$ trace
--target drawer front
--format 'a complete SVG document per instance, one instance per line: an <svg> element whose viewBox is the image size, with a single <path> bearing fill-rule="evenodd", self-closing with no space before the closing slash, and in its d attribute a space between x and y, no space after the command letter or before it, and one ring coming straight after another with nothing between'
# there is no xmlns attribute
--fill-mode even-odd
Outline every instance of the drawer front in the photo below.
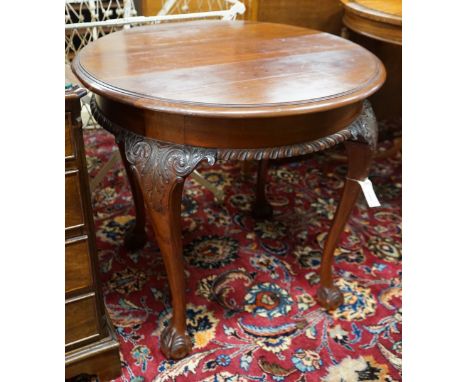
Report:
<svg viewBox="0 0 468 382"><path fill-rule="evenodd" d="M65 340L67 345L80 341L99 334L99 328L96 311L96 303L94 294L91 294L85 298L75 299L66 303L65 310Z"/></svg>
<svg viewBox="0 0 468 382"><path fill-rule="evenodd" d="M73 158L75 157L74 144L72 134L72 115L70 112L66 112L65 115L65 157L68 158Z"/></svg>
<svg viewBox="0 0 468 382"><path fill-rule="evenodd" d="M65 289L66 293L72 292L92 286L93 282L90 260L88 241L87 237L86 236L67 241L65 247L65 268L66 272L65 277Z"/></svg>
<svg viewBox="0 0 468 382"><path fill-rule="evenodd" d="M65 224L66 228L84 224L83 212L82 208L81 199L80 188L79 175L79 171L76 170L65 173Z"/></svg>

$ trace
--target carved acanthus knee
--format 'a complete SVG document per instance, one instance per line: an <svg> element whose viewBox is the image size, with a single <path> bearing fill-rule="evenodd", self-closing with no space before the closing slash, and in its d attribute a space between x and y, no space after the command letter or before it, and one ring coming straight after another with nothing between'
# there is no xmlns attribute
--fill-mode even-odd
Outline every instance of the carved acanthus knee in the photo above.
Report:
<svg viewBox="0 0 468 382"><path fill-rule="evenodd" d="M378 137L378 125L377 120L371 105L369 101L365 99L362 113L360 115L347 129L351 132L351 136L350 140L354 141L358 141L367 143L371 148L374 152L376 150Z"/></svg>
<svg viewBox="0 0 468 382"><path fill-rule="evenodd" d="M151 204L148 206L160 212L164 197L167 193L167 187L173 187L176 183L181 182L194 170L201 161L206 160L211 166L216 162L217 150L181 145L158 141L135 134L113 123L102 114L98 107L94 95L91 101L91 111L97 122L104 128L113 134L117 142L124 142L126 158L133 167L135 172L138 177L146 202Z"/></svg>
<svg viewBox="0 0 468 382"><path fill-rule="evenodd" d="M134 167L139 178L140 184L146 200L150 207L159 212L162 211L164 200L168 193L167 187L173 187L176 183L183 182L184 178L190 174L197 166L201 161L206 160L212 165L216 159L216 150L185 146L157 141L126 132L125 141L125 148L127 159Z"/></svg>

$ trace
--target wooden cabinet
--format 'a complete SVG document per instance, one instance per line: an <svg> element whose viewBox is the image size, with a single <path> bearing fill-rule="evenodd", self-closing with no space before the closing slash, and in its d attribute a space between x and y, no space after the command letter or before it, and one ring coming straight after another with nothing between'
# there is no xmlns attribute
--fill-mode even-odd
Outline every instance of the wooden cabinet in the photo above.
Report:
<svg viewBox="0 0 468 382"><path fill-rule="evenodd" d="M81 112L80 98L87 92L77 86L65 92L65 99L65 253L65 355L66 379L81 374L98 375L101 382L118 377L121 371L118 342L105 310L97 276L97 254L86 163L81 126L80 110Z"/></svg>

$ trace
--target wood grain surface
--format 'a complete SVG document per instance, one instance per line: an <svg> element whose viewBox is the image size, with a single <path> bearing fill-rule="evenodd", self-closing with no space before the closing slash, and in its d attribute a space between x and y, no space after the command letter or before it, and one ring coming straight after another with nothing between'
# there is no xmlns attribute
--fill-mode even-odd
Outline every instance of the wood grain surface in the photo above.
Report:
<svg viewBox="0 0 468 382"><path fill-rule="evenodd" d="M401 0L341 0L345 10L343 21L346 27L362 35L382 41L398 45L402 45L402 9Z"/></svg>
<svg viewBox="0 0 468 382"><path fill-rule="evenodd" d="M342 0L343 4L350 9L354 9L356 13L360 13L376 20L384 21L401 25L402 17L402 0Z"/></svg>
<svg viewBox="0 0 468 382"><path fill-rule="evenodd" d="M236 21L197 21L184 23L164 24L130 29L108 35L85 47L73 62L72 69L80 80L93 91L108 98L146 109L189 115L238 117L257 116L274 116L307 113L335 108L360 101L376 91L384 81L385 71L379 59L362 47L333 35L308 29L278 24Z"/></svg>

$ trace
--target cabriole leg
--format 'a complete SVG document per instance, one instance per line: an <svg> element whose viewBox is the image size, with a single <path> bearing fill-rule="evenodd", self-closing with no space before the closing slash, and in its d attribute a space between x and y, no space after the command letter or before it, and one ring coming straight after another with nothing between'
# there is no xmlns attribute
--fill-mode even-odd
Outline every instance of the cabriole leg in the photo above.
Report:
<svg viewBox="0 0 468 382"><path fill-rule="evenodd" d="M161 209L150 208L149 211L153 228L163 259L167 274L172 297L172 306L173 314L172 319L168 327L162 332L160 340L160 346L162 351L167 358L178 359L185 357L191 350L191 341L186 331L186 313L184 265L182 252L181 231L181 200L184 181L178 182L172 181L160 191L162 194Z"/></svg>
<svg viewBox="0 0 468 382"><path fill-rule="evenodd" d="M367 178L370 166L375 150L377 139L377 123L370 104L366 100L363 112L358 120L354 122L350 129L352 133L354 141L345 142L348 159L348 169L347 176L340 201L335 214L334 219L325 244L322 257L320 273L320 284L317 294L317 300L323 307L329 310L335 309L343 303L343 296L339 289L333 284L332 268L334 253L340 238L361 190L359 183L355 180L363 180Z"/></svg>
<svg viewBox="0 0 468 382"><path fill-rule="evenodd" d="M125 154L125 143L121 140L118 145L121 156L130 186L135 208L135 215L136 219L134 224L128 232L126 233L124 241L125 248L130 251L134 251L143 248L147 241L147 236L145 230L145 225L146 221L145 214L145 206L143 196L137 182L136 175L131 165L128 161Z"/></svg>
<svg viewBox="0 0 468 382"><path fill-rule="evenodd" d="M172 320L162 333L160 339L160 347L166 358L179 359L184 357L191 352L191 342L186 329L186 302L185 298L186 290L182 249L181 224L181 200L185 178L194 170L200 161L206 159L210 164L214 163L216 154L214 150L204 149L164 143L142 137L126 132L124 136L125 146L125 155L135 174L151 219L154 232L162 255L168 278L172 301Z"/></svg>

